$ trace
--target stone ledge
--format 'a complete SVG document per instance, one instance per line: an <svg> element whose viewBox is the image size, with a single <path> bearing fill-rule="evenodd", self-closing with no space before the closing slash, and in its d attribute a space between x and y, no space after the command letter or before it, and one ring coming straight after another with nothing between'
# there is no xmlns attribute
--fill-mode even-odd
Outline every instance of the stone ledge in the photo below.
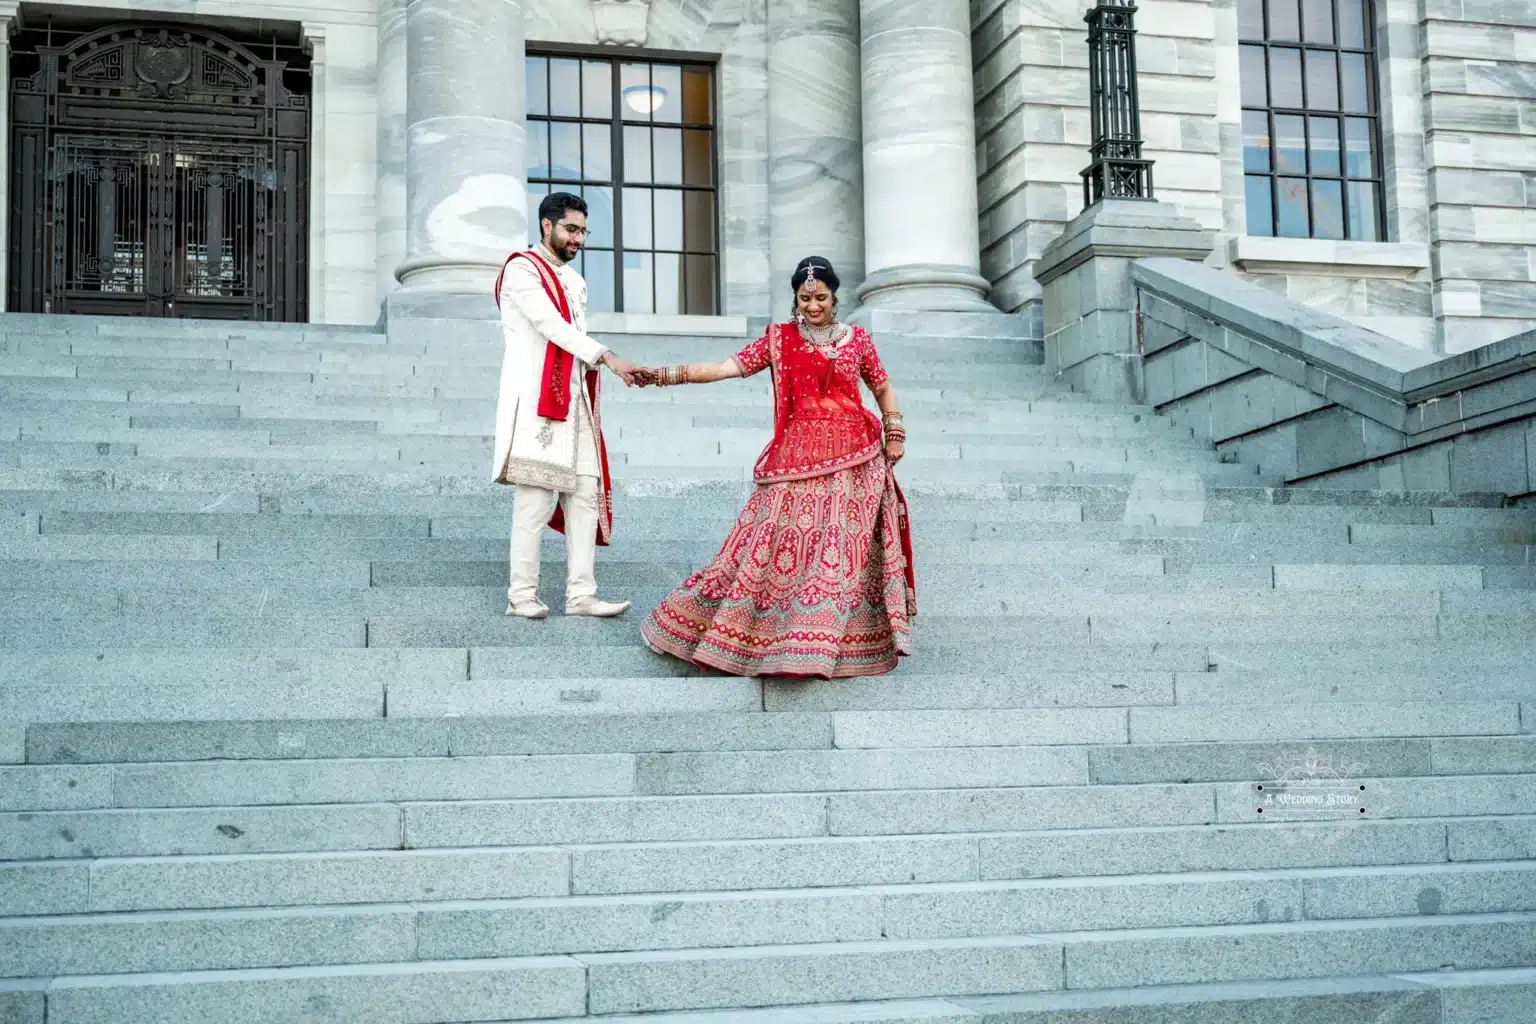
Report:
<svg viewBox="0 0 1536 1024"><path fill-rule="evenodd" d="M1240 270L1254 274L1292 274L1316 276L1342 276L1364 278L1409 279L1430 268L1429 246L1420 244L1381 243L1247 236L1229 238L1227 255L1229 262Z"/></svg>
<svg viewBox="0 0 1536 1024"><path fill-rule="evenodd" d="M1105 200L1087 208L1064 227L1061 235L1049 244L1033 269L1034 278L1045 286L1090 259L1097 257L1116 257L1130 259L1153 257L1204 260L1214 245L1214 233L1206 231L1195 222L1178 214L1173 207L1157 201L1137 200Z"/></svg>

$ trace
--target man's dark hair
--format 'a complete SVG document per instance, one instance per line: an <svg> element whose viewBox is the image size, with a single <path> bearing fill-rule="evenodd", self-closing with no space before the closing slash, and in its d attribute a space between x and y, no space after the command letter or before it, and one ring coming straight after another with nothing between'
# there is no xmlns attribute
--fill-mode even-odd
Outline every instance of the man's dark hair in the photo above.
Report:
<svg viewBox="0 0 1536 1024"><path fill-rule="evenodd" d="M588 206L582 197L566 192L552 192L540 201L538 213L540 224L540 231L542 235L542 222L548 219L552 224L558 223L568 210L574 210L584 215L588 214Z"/></svg>

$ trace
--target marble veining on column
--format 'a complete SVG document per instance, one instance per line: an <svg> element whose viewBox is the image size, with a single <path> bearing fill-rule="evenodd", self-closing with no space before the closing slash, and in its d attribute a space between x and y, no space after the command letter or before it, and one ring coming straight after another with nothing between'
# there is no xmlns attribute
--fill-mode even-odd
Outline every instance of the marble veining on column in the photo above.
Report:
<svg viewBox="0 0 1536 1024"><path fill-rule="evenodd" d="M861 0L860 11L866 274L859 300L874 306L979 312L993 309L982 298L989 285L980 275L974 103L969 15L964 5L926 0Z"/></svg>
<svg viewBox="0 0 1536 1024"><path fill-rule="evenodd" d="M771 0L769 4L768 125L770 167L768 209L771 228L773 283L781 290L799 259L812 254L826 256L837 268L850 306L864 275L863 193L858 0Z"/></svg>
<svg viewBox="0 0 1536 1024"><path fill-rule="evenodd" d="M381 302L397 285L395 270L406 255L406 133L407 49L406 0L379 0L379 18L377 43L378 163L376 193L377 298Z"/></svg>
<svg viewBox="0 0 1536 1024"><path fill-rule="evenodd" d="M407 254L397 274L407 287L484 292L488 277L526 236L525 110L523 52L523 15L520 0L410 0L407 10L408 82L407 111Z"/></svg>

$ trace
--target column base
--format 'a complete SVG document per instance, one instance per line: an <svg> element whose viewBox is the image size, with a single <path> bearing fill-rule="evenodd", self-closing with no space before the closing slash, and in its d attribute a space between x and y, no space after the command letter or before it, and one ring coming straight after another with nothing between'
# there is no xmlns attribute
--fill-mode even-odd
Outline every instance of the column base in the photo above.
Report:
<svg viewBox="0 0 1536 1024"><path fill-rule="evenodd" d="M408 257L395 269L395 276L405 290L416 292L490 293L501 267L501 259L495 261L448 258L434 255Z"/></svg>
<svg viewBox="0 0 1536 1024"><path fill-rule="evenodd" d="M882 269L869 273L856 292L859 305L865 309L889 309L946 312L998 313L998 309L984 300L991 284L969 267L941 264L906 264Z"/></svg>

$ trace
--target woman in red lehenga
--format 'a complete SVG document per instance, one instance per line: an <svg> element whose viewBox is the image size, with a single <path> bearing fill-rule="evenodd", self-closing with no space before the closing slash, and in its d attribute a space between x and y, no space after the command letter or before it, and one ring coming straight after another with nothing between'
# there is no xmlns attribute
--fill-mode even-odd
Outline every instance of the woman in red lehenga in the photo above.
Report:
<svg viewBox="0 0 1536 1024"><path fill-rule="evenodd" d="M888 673L910 649L910 621L916 610L906 503L892 472L904 451L905 432L896 399L868 332L836 320L838 277L828 260L811 256L800 263L790 281L796 298L794 320L769 326L766 334L726 361L645 371L645 384L710 383L772 370L774 389L774 437L755 465L756 487L715 560L666 598L642 626L643 638L654 651L735 675L837 678ZM884 417L876 417L861 401L860 378L874 394Z"/></svg>

